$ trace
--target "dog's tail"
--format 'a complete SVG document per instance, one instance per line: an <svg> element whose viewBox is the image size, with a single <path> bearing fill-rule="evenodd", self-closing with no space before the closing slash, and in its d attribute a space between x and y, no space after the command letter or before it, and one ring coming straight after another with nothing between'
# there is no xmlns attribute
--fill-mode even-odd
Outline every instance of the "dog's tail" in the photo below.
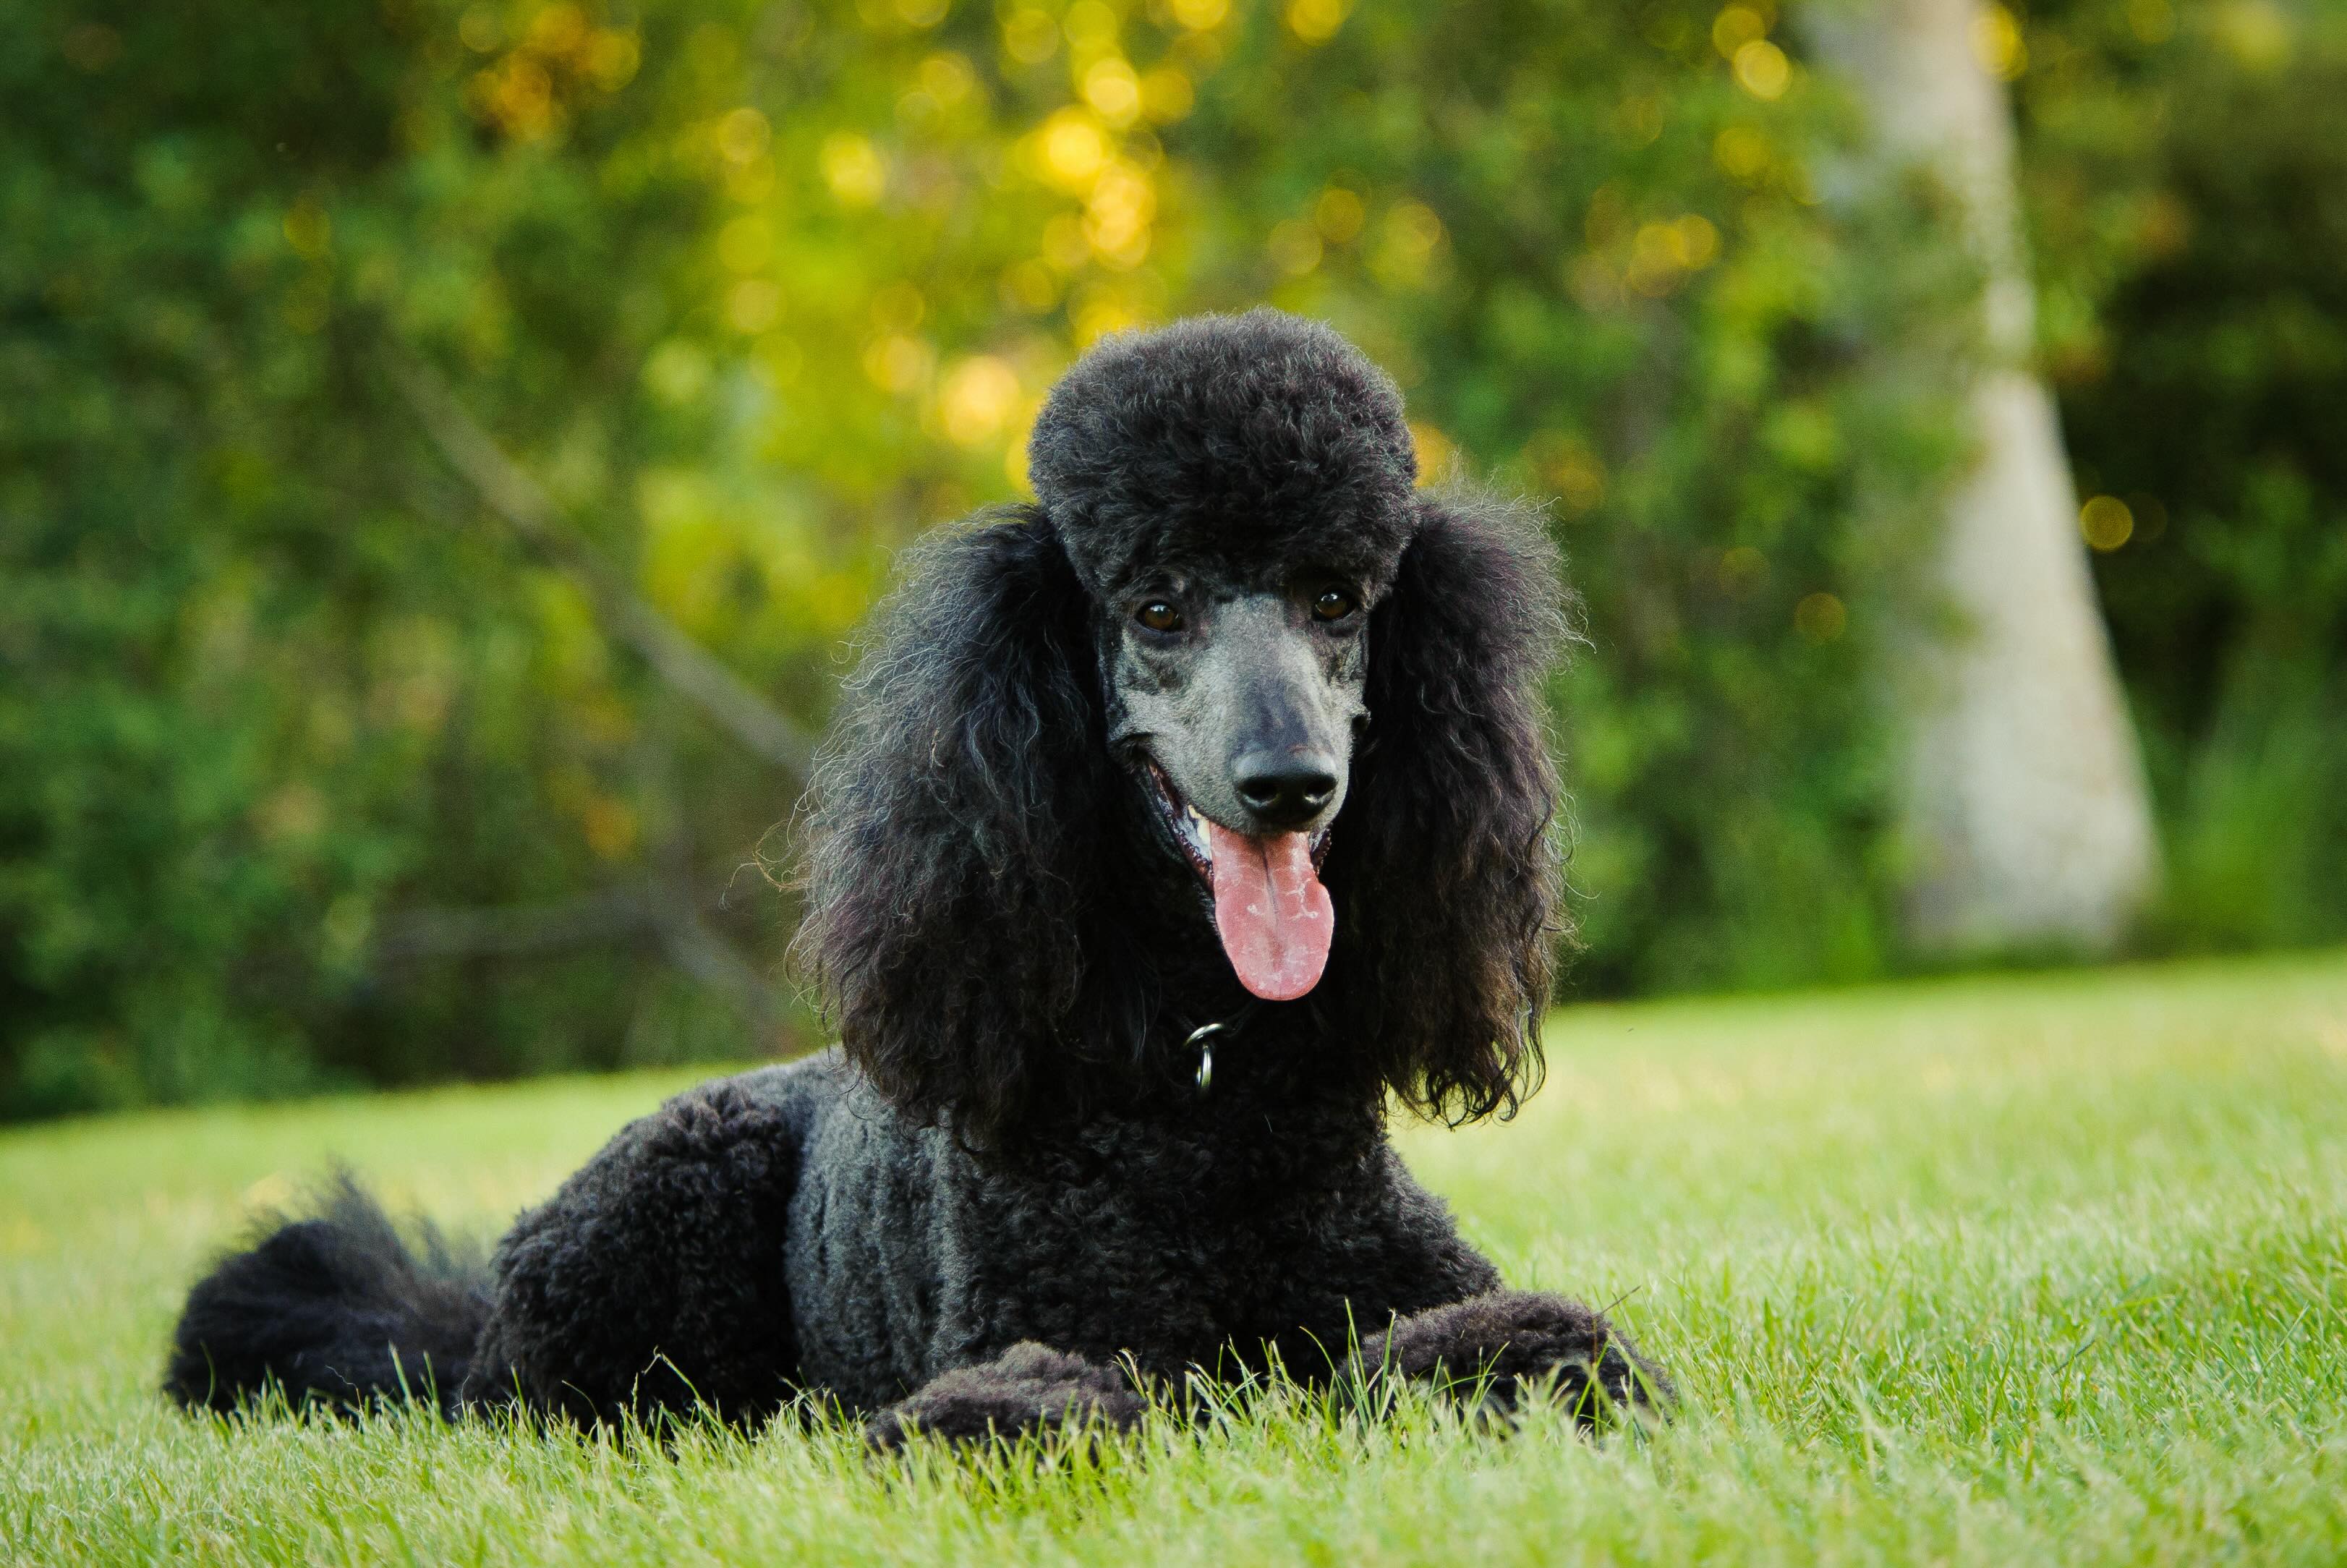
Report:
<svg viewBox="0 0 2347 1568"><path fill-rule="evenodd" d="M191 1290L177 1327L163 1389L184 1408L232 1411L274 1387L294 1406L315 1402L348 1409L413 1399L456 1413L476 1344L491 1308L487 1268L476 1261L459 1257L428 1227L411 1247L381 1208L347 1176L342 1176L314 1217L282 1222L251 1247L226 1257Z"/></svg>

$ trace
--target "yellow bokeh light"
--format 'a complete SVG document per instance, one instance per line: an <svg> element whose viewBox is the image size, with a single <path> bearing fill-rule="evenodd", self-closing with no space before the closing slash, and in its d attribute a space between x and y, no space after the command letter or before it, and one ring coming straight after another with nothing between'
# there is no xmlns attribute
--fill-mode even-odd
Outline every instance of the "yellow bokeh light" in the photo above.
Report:
<svg viewBox="0 0 2347 1568"><path fill-rule="evenodd" d="M1102 0L1074 0L1066 12L1061 27L1071 46L1081 51L1104 51L1114 48L1119 26L1117 14Z"/></svg>
<svg viewBox="0 0 2347 1568"><path fill-rule="evenodd" d="M1742 181L1751 180L1766 169L1772 155L1768 142L1758 130L1744 126L1729 126L1719 132L1714 142L1713 153L1716 165L1730 178Z"/></svg>
<svg viewBox="0 0 2347 1568"><path fill-rule="evenodd" d="M1755 39L1739 46L1732 58L1733 72L1739 85L1755 97L1765 101L1773 101L1782 97L1791 82L1791 64L1781 49L1765 39Z"/></svg>
<svg viewBox="0 0 2347 1568"><path fill-rule="evenodd" d="M924 30L933 27L944 20L948 9L948 0L896 0L897 15L908 26Z"/></svg>
<svg viewBox="0 0 2347 1568"><path fill-rule="evenodd" d="M1766 37L1768 23L1758 11L1747 5L1733 4L1723 8L1715 19L1711 31L1714 46L1721 56L1732 60L1743 45Z"/></svg>
<svg viewBox="0 0 2347 1568"><path fill-rule="evenodd" d="M1225 19L1229 11L1228 0L1172 0L1172 10L1175 20L1184 27L1193 31L1204 31L1219 26Z"/></svg>
<svg viewBox="0 0 2347 1568"><path fill-rule="evenodd" d="M1150 241L1150 226L1155 215L1155 191L1145 173L1128 162L1118 161L1108 166L1094 183L1086 205L1083 233L1093 251L1104 264L1119 270L1131 270L1145 259Z"/></svg>
<svg viewBox="0 0 2347 1568"><path fill-rule="evenodd" d="M289 210L282 225L288 245L299 255L308 260L316 260L324 256L331 248L333 227L330 216L312 200L304 199Z"/></svg>
<svg viewBox="0 0 2347 1568"><path fill-rule="evenodd" d="M976 84L975 71L967 58L957 53L947 51L929 56L921 64L917 74L921 88L940 105L950 108L967 98Z"/></svg>
<svg viewBox="0 0 2347 1568"><path fill-rule="evenodd" d="M999 433L1018 405L1021 391L1016 374L1003 359L989 355L977 355L959 362L945 376L939 395L939 413L948 437L962 446L979 446Z"/></svg>
<svg viewBox="0 0 2347 1568"><path fill-rule="evenodd" d="M895 333L875 340L867 348L863 362L867 377L883 389L900 395L916 391L927 383L935 366L935 350L928 343L909 334Z"/></svg>
<svg viewBox="0 0 2347 1568"><path fill-rule="evenodd" d="M1405 200L1389 210L1381 224L1379 241L1368 258L1371 272L1390 288L1416 288L1424 286L1431 277L1437 254L1445 236L1440 218L1421 202Z"/></svg>
<svg viewBox="0 0 2347 1568"><path fill-rule="evenodd" d="M1361 198L1354 192L1341 187L1331 187L1322 192L1315 203L1314 221L1321 236L1332 244L1345 244L1358 235L1365 220L1366 210Z"/></svg>
<svg viewBox="0 0 2347 1568"><path fill-rule="evenodd" d="M1160 124L1171 123L1188 116L1194 104L1194 91L1189 77L1179 68L1170 66L1161 66L1149 71L1140 79L1141 108L1148 119Z"/></svg>
<svg viewBox="0 0 2347 1568"><path fill-rule="evenodd" d="M877 150L867 138L849 132L836 132L826 138L820 149L819 161L824 178L835 197L845 204L853 207L869 206L878 200L886 187L887 169Z"/></svg>
<svg viewBox="0 0 2347 1568"><path fill-rule="evenodd" d="M525 46L544 56L567 56L579 50L589 40L590 32L587 18L576 4L559 3L545 6L533 16L525 36Z"/></svg>
<svg viewBox="0 0 2347 1568"><path fill-rule="evenodd" d="M2002 79L2011 80L2021 75L2027 66L2027 50L2020 23L2013 12L2003 4L1993 4L1975 15L1970 24L1970 39L1973 52L1983 68Z"/></svg>
<svg viewBox="0 0 2347 1568"><path fill-rule="evenodd" d="M458 24L458 35L465 46L477 53L487 54L497 49L502 40L502 28L496 10L487 5L476 5L465 11Z"/></svg>
<svg viewBox="0 0 2347 1568"><path fill-rule="evenodd" d="M515 55L499 66L478 71L471 80L468 95L476 111L517 138L533 139L551 129L555 117L552 79L542 65L528 56Z"/></svg>
<svg viewBox="0 0 2347 1568"><path fill-rule="evenodd" d="M1057 49L1060 36L1058 26L1048 13L1030 5L1022 5L1012 10L1002 20L1000 26L1003 48L1013 59L1028 64L1035 64L1049 58Z"/></svg>
<svg viewBox="0 0 2347 1568"><path fill-rule="evenodd" d="M1638 227L1632 243L1630 257L1624 270L1624 280L1635 292L1650 298L1663 298L1678 287L1684 269L1676 223L1664 221L1649 221Z"/></svg>
<svg viewBox="0 0 2347 1568"><path fill-rule="evenodd" d="M771 126L764 113L753 108L744 106L729 111L717 123L715 137L718 150L728 162L739 165L748 163L764 154L772 140Z"/></svg>
<svg viewBox="0 0 2347 1568"><path fill-rule="evenodd" d="M1053 114L1041 128L1039 143L1044 171L1052 184L1071 192L1087 190L1099 174L1109 156L1107 138L1100 126L1087 111L1069 107Z"/></svg>
<svg viewBox="0 0 2347 1568"><path fill-rule="evenodd" d="M1678 287L1686 273L1703 269L1717 258L1720 241L1717 228L1702 215L1687 214L1675 220L1660 220L1644 223L1635 231L1623 280L1635 292L1650 298L1665 297Z"/></svg>
<svg viewBox="0 0 2347 1568"><path fill-rule="evenodd" d="M1286 25L1299 39L1311 45L1325 42L1338 31L1347 16L1348 7L1345 0L1290 0L1286 15Z"/></svg>
<svg viewBox="0 0 2347 1568"><path fill-rule="evenodd" d="M1847 627L1847 610L1842 601L1830 592L1815 592L1802 598L1795 607L1794 622L1796 632L1805 641L1814 644L1822 644L1838 639Z"/></svg>
<svg viewBox="0 0 2347 1568"><path fill-rule="evenodd" d="M1719 236L1716 226L1701 215L1690 214L1678 219L1672 226L1672 241L1676 258L1681 265L1691 270L1697 270L1706 266L1717 257L1719 246Z"/></svg>
<svg viewBox="0 0 2347 1568"><path fill-rule="evenodd" d="M1638 92L1625 96L1616 107L1614 119L1626 139L1635 146L1649 146L1659 138L1666 124L1667 111L1662 95L1650 92Z"/></svg>
<svg viewBox="0 0 2347 1568"><path fill-rule="evenodd" d="M2285 62L2292 53L2294 26L2291 16L2271 0L2227 0L2211 15L2211 33L2241 66L2259 72L2272 70Z"/></svg>
<svg viewBox="0 0 2347 1568"><path fill-rule="evenodd" d="M1041 260L1028 260L1014 264L1004 272L1000 280L1000 293L1007 303L1027 314L1041 314L1057 303L1060 296L1060 282L1052 267Z"/></svg>
<svg viewBox="0 0 2347 1568"><path fill-rule="evenodd" d="M1430 207L1416 201L1404 201L1396 205L1388 214L1385 228L1387 242L1407 256L1422 259L1430 253L1444 238L1444 228L1440 219Z"/></svg>
<svg viewBox="0 0 2347 1568"><path fill-rule="evenodd" d="M1141 81L1130 64L1121 56L1111 55L1095 61L1083 74L1081 88L1083 97L1110 125L1120 128L1131 125L1141 112L1143 99Z"/></svg>
<svg viewBox="0 0 2347 1568"><path fill-rule="evenodd" d="M607 92L616 92L634 77L641 65L641 44L634 32L615 28L597 31L587 51L587 70L598 87Z"/></svg>
<svg viewBox="0 0 2347 1568"><path fill-rule="evenodd" d="M1078 345L1087 348L1107 335L1141 325L1141 319L1126 300L1108 288L1086 289L1071 307L1071 317Z"/></svg>
<svg viewBox="0 0 2347 1568"><path fill-rule="evenodd" d="M2096 551L2106 553L2118 549L2131 538L2135 531L2135 521L2131 508L2123 501L2114 496L2097 495L2087 500L2080 510L2080 529L2086 540Z"/></svg>

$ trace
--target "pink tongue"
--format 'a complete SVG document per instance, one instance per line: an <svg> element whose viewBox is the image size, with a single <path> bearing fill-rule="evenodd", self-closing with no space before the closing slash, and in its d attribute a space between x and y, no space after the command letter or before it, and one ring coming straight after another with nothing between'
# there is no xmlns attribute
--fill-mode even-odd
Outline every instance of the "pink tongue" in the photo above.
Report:
<svg viewBox="0 0 2347 1568"><path fill-rule="evenodd" d="M1307 994L1317 985L1327 961L1334 927L1333 906L1312 865L1307 834L1291 833L1259 838L1236 834L1209 822L1216 926L1226 952L1241 981L1252 994L1268 1000L1290 1000Z"/></svg>

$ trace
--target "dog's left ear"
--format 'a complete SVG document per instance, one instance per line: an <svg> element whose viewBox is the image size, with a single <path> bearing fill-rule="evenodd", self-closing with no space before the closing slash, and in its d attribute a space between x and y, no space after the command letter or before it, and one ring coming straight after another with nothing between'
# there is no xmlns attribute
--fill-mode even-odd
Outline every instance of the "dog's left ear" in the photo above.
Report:
<svg viewBox="0 0 2347 1568"><path fill-rule="evenodd" d="M1321 989L1348 1011L1358 1044L1377 1056L1384 1081L1407 1102L1427 1112L1468 1119L1512 1109L1540 1071L1539 1027L1561 931L1561 851L1554 825L1561 793L1546 742L1544 682L1572 630L1557 553L1532 509L1485 497L1454 493L1419 497L1419 525L1368 628L1368 732L1334 839L1327 878L1337 903L1337 949Z"/></svg>

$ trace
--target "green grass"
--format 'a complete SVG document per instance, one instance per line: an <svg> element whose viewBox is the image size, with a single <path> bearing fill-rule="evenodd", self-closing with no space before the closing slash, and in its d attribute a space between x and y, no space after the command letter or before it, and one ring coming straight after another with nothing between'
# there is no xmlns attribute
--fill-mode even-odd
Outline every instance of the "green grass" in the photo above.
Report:
<svg viewBox="0 0 2347 1568"><path fill-rule="evenodd" d="M1781 1560L2161 1561L2347 1559L2347 958L2332 957L2080 976L1951 982L1819 998L1577 1009L1553 1024L1549 1087L1512 1125L1406 1133L1408 1157L1515 1281L1611 1302L1685 1390L1682 1418L1659 1437L1586 1443L1545 1412L1503 1440L1421 1407L1367 1431L1277 1398L1204 1433L1167 1428L1100 1456L922 1457L908 1471L870 1464L842 1431L689 1432L676 1448L395 1417L354 1426L285 1420L242 1426L177 1416L152 1391L176 1297L211 1251L337 1156L456 1227L487 1233L682 1079L633 1078L128 1118L0 1136L0 1562L171 1557L300 1562L1039 1560L1076 1562Z"/></svg>

